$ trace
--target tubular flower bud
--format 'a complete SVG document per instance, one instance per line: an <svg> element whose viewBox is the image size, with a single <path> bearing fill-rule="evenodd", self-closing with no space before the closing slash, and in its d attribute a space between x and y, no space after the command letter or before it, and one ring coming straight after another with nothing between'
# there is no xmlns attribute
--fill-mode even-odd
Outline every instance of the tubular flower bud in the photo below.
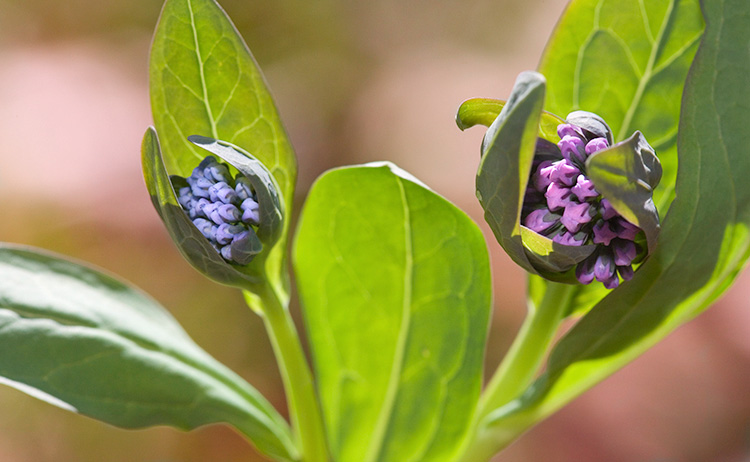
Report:
<svg viewBox="0 0 750 462"><path fill-rule="evenodd" d="M216 250L227 262L247 265L254 256L250 234L255 235L259 221L257 197L249 182L240 173L233 179L226 165L218 162L213 156L207 156L193 171L191 176L183 179L186 185L177 190L177 201L191 220ZM179 182L180 178L175 176L173 181Z"/></svg>
<svg viewBox="0 0 750 462"><path fill-rule="evenodd" d="M550 161L550 150L545 148L543 161L538 150L536 155L524 201L521 223L527 228L560 244L571 246L596 245L596 249L587 257L576 265L575 271L576 279L583 284L589 284L595 280L601 282L608 288L618 287L620 280L629 280L633 274L632 265L639 253L645 250L635 242L636 236L641 230L618 213L596 188L595 184L587 175L586 161L591 155L611 147L606 133L595 133L571 123L563 123L556 128L560 140L557 144L558 151L554 159Z"/></svg>

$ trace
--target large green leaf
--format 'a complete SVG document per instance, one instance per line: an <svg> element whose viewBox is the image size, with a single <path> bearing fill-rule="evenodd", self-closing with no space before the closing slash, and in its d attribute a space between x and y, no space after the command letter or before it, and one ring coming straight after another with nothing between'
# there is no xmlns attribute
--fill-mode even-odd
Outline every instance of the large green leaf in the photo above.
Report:
<svg viewBox="0 0 750 462"><path fill-rule="evenodd" d="M186 177L205 155L205 151L189 142L186 137L193 135L205 136L226 141L241 147L263 163L273 174L280 188L287 211L291 211L296 170L296 160L263 77L246 45L222 9L212 0L166 0L151 48L150 69L151 104L156 129L160 138L167 172ZM268 260L270 267L269 276L283 280L286 276L283 266L286 236L289 224L286 219L283 235Z"/></svg>
<svg viewBox="0 0 750 462"><path fill-rule="evenodd" d="M615 141L622 141L631 136L635 130L640 130L656 151L664 168L664 178L655 193L655 202L663 215L672 198L677 165L676 140L683 84L699 42L704 26L698 0L649 0L631 1L609 0L574 0L569 6L548 45L540 65L540 71L548 80L546 109L563 117L573 110L586 110L602 116L613 130Z"/></svg>
<svg viewBox="0 0 750 462"><path fill-rule="evenodd" d="M750 14L750 4L744 0L711 0L704 3L707 29L688 79L683 101L678 142L680 159L675 200L666 217L656 250L631 281L612 292L594 307L560 342L551 354L546 372L523 398L495 412L486 423L500 434L516 435L535 422L554 411L636 357L683 323L700 313L730 285L750 255L750 154L750 136L746 129L750 121L750 31L746 24Z"/></svg>
<svg viewBox="0 0 750 462"><path fill-rule="evenodd" d="M156 425L169 425L185 430L212 423L229 423L251 439L260 451L279 460L295 460L297 455L286 422L257 391L198 347L164 309L144 294L120 281L93 269L38 250L0 243L0 381L58 406L125 428L138 428Z"/></svg>
<svg viewBox="0 0 750 462"><path fill-rule="evenodd" d="M581 110L593 112L603 117L614 132L616 142L623 141L637 130L641 131L660 159L664 175L652 198L662 218L674 197L674 188L677 171L677 132L684 83L704 29L704 23L698 0L647 0L631 1L609 0L574 0L569 5L550 39L538 69L548 79L545 109L565 117L570 111ZM592 284L580 288L570 308L571 313L583 314L609 292L599 284Z"/></svg>
<svg viewBox="0 0 750 462"><path fill-rule="evenodd" d="M463 212L392 165L381 164L338 169L326 173L314 184L302 213L294 251L295 265L332 452L338 462L437 461L450 460L469 425L481 388L483 352L491 303L491 283L486 245L479 229Z"/></svg>

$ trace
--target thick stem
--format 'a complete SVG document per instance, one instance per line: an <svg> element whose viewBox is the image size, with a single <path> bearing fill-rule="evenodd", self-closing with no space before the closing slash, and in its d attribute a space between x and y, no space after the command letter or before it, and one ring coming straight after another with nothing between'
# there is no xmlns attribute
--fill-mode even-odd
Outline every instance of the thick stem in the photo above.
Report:
<svg viewBox="0 0 750 462"><path fill-rule="evenodd" d="M287 398L293 432L298 441L304 462L325 462L329 460L326 439L317 395L312 375L293 321L286 305L280 300L281 296L265 284L259 292L253 293L245 292L245 297L249 305L263 317L279 366Z"/></svg>
<svg viewBox="0 0 750 462"><path fill-rule="evenodd" d="M546 291L539 306L530 305L527 316L512 345L484 391L479 403L472 434L459 461L466 462L478 462L487 460L509 443L507 437L495 434L491 429L485 428L483 420L491 413L521 395L535 378L553 340L561 321L573 299L578 286L548 282Z"/></svg>

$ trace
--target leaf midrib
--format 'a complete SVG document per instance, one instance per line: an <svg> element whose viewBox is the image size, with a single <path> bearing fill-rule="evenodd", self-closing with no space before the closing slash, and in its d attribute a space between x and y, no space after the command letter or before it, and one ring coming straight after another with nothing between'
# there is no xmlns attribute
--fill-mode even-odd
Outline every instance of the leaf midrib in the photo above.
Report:
<svg viewBox="0 0 750 462"><path fill-rule="evenodd" d="M200 47L194 13L191 0L187 0L189 15L190 13L190 19L191 29L193 36L195 48L196 58L199 70L199 74L202 88L203 98L203 102L211 128L213 138L218 139L218 133L216 124L209 101L205 72Z"/></svg>
<svg viewBox="0 0 750 462"><path fill-rule="evenodd" d="M656 39L653 43L650 56L643 74L640 79L636 92L626 113L615 141L619 141L624 139L630 131L630 125L643 97L647 85L654 74L654 68L657 58L662 50L664 43L666 32L675 12L675 0L671 0L668 6L668 9L665 15Z"/></svg>
<svg viewBox="0 0 750 462"><path fill-rule="evenodd" d="M383 448L388 426L392 416L398 391L405 354L406 346L410 331L412 296L413 270L414 265L411 220L408 203L403 182L400 178L396 178L403 208L404 224L405 261L404 282L402 309L402 320L399 332L387 389L384 401L374 429L372 438L363 462L377 462Z"/></svg>

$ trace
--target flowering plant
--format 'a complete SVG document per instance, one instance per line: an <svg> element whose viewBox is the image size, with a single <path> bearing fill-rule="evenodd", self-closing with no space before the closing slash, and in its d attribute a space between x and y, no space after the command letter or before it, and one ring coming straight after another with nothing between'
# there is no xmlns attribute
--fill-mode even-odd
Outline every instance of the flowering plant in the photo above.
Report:
<svg viewBox="0 0 750 462"><path fill-rule="evenodd" d="M411 175L388 162L338 168L322 174L308 194L294 235L292 259L313 362L309 365L289 312L290 286L287 257L297 162L261 73L228 17L213 0L166 0L153 42L150 65L153 127L148 129L142 143L143 175L154 206L179 251L194 268L212 280L241 290L249 307L264 320L276 354L289 404L289 422L252 386L200 349L161 306L138 290L102 272L42 251L10 244L0 244L0 375L2 381L54 404L126 429L166 424L186 430L213 423L230 423L269 459L284 461L486 461L538 422L620 368L707 307L729 286L750 256L750 160L744 128L750 123L750 52L749 3L735 0L685 1L573 0L551 39L538 71L521 73L507 101L471 98L458 109L458 128L486 125L476 181L477 196L499 245L529 274L528 316L501 365L482 390L483 364L492 299L489 260L484 236L469 217ZM576 324L552 345L565 319L574 319Z"/></svg>

